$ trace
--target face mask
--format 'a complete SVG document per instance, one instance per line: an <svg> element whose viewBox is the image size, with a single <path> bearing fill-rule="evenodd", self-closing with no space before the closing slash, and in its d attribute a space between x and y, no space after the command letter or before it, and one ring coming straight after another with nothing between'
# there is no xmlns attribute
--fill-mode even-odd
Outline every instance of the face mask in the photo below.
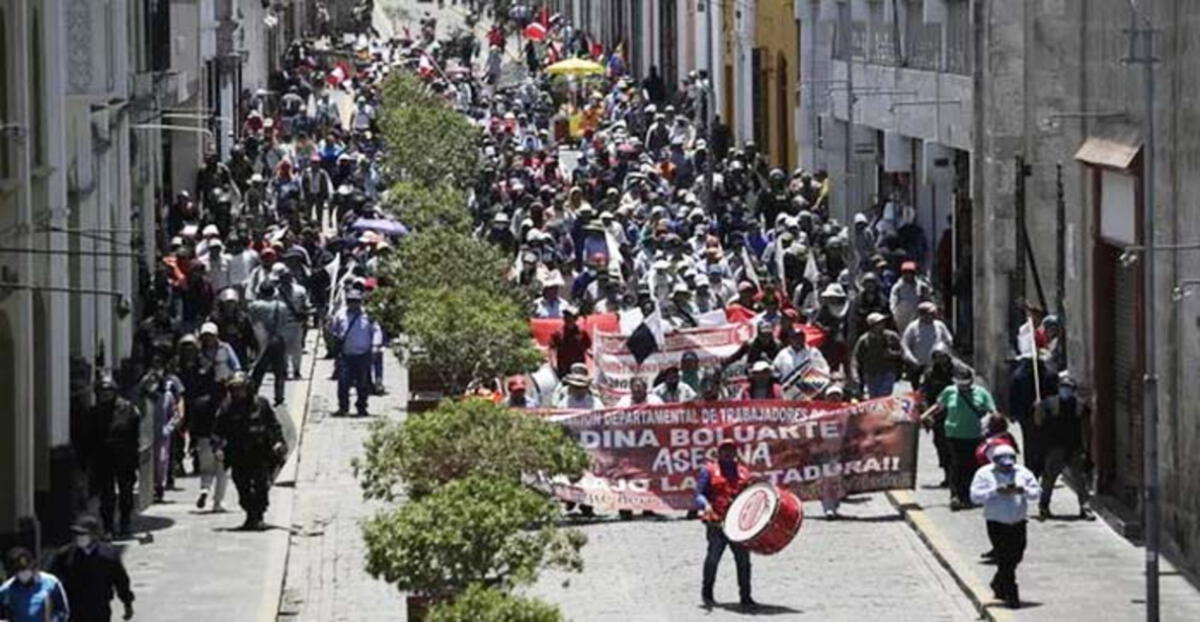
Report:
<svg viewBox="0 0 1200 622"><path fill-rule="evenodd" d="M16 573L16 576L19 582L24 583L28 583L32 581L33 577L33 570L23 570Z"/></svg>
<svg viewBox="0 0 1200 622"><path fill-rule="evenodd" d="M964 381L955 381L955 384L959 391L965 392L971 390L972 383Z"/></svg>
<svg viewBox="0 0 1200 622"><path fill-rule="evenodd" d="M1058 391L1058 395L1060 400L1065 401L1073 398L1074 394L1074 389L1070 387L1059 387Z"/></svg>

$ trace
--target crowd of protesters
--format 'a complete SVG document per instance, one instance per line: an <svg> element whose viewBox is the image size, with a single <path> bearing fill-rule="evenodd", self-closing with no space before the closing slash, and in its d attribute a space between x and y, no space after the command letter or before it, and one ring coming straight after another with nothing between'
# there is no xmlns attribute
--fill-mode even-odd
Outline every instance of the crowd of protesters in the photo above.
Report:
<svg viewBox="0 0 1200 622"><path fill-rule="evenodd" d="M702 107L709 78L703 71L690 73L673 89L653 69L641 80L627 74L621 48L606 50L560 17L541 15L541 28L525 38L521 49L523 76L504 78L501 59L507 46L502 24L489 31L490 50L476 81L455 104L484 130L484 165L473 200L480 236L513 257L513 279L535 298L529 317L563 319L549 343L549 358L559 384L543 398L531 398L525 378L508 382L508 404L576 409L722 399L809 399L843 401L891 396L898 382L906 379L926 403L923 421L932 432L954 511L984 504L1000 572L993 584L998 599L1017 603L1014 570L1024 546L1024 498L1038 499L1040 518L1049 516L1050 496L1059 473L1069 473L1080 495L1080 515L1089 519L1084 443L1087 408L1073 396L1075 383L1067 370L1060 321L1030 304L1027 323L1014 340L1010 409L1025 434L1028 472L1011 467L1017 443L990 393L959 354L943 307L948 298L929 283L931 239L899 191L871 206L850 206L850 222L840 222L831 212L834 185L825 170L775 168L754 141L735 144L722 120ZM597 312L660 318L670 331L693 328L721 310L726 322L752 321L756 335L721 364L700 370L693 352L653 374L631 379L627 393L614 403L595 388L589 358L592 342L580 319ZM553 64L574 56L595 61L602 70L592 75L557 76ZM802 373L817 367L828 378L817 393L803 393ZM539 17L517 6L509 17L521 31ZM838 499L825 499L826 514L837 517ZM747 379L730 383L735 365Z"/></svg>
<svg viewBox="0 0 1200 622"><path fill-rule="evenodd" d="M504 61L510 30L520 31L536 17L521 5L487 32L488 55L477 59L471 45L457 58L418 49L436 43L437 22L424 19L420 41L360 39L347 60L309 41L292 44L268 91L243 94L236 140L225 158L210 152L193 190L180 192L164 209L163 254L146 293L145 319L137 329L133 358L119 376L105 375L95 385L95 402L74 435L92 496L99 498L99 517L80 522L80 548L130 532L142 417L151 419L155 500L164 500L185 473L202 478L196 507L221 513L230 468L248 529L261 529L272 477L287 453L279 410L287 401L286 381L298 378L309 331L318 331L326 355L337 360L338 415L349 415L352 388L357 415L368 415L368 395L384 391L381 358L386 336L364 308L378 261L389 252L392 232L357 226L390 218L377 207L389 180L379 161L379 83L393 68L415 64L431 90L481 127L483 164L470 195L478 235L512 257L512 282L530 292L530 318L563 320L548 347L554 380L533 399L523 377L506 382L503 399L513 407L603 408L588 361L592 340L579 318L603 312L659 318L668 331L695 328L716 311L729 322L751 322L754 335L720 364L701 369L693 352L652 376L634 378L616 406L723 399L813 399L836 402L888 396L902 379L921 391L954 509L994 503L998 486L971 485L981 461L977 449L1016 446L991 396L955 349L936 291L926 278L929 240L899 194L840 222L830 211L835 186L825 170L781 170L751 141L735 144L726 125L701 105L709 76L693 71L674 89L653 70L642 80L627 74L620 48L608 51L561 18L543 19L545 36L523 40L520 68ZM1083 406L1075 403L1056 318L1030 313L1024 359L1016 356L1017 378L1039 377L1012 390L1028 396L1016 419L1026 427L1027 462L1043 483L1038 498L1044 515L1059 472L1080 473ZM1015 596L1016 532L1016 511L994 511L1004 574L994 586L1001 597ZM594 59L602 70L594 75L557 76L545 67L571 56ZM815 369L826 379L813 394L800 393L801 371ZM31 570L20 580L52 594L63 587ZM129 607L133 597L119 571L116 592ZM838 498L823 499L828 516L837 517ZM258 395L269 373L273 401ZM24 556L14 567L34 568ZM433 65L454 62L464 71Z"/></svg>
<svg viewBox="0 0 1200 622"><path fill-rule="evenodd" d="M359 221L381 221L377 206L384 184L376 120L380 82L391 68L396 46L379 45L361 36L351 49L331 48L329 39L296 42L290 47L268 89L242 93L238 124L224 158L212 144L193 188L179 191L162 209L160 255L142 292L144 313L134 336L133 355L115 370L98 372L90 405L73 420L72 438L88 486L76 527L76 543L56 554L43 571L28 550L13 550L4 564L12 578L0 590L0 609L17 620L109 619L109 604L115 593L132 617L133 594L118 554L108 541L130 537L135 527L135 485L140 477L152 477L155 502L169 501L178 477L199 476L201 489L193 501L199 510L224 513L227 482L231 478L245 516L242 530L262 530L273 478L287 456L287 383L307 372L301 365L304 348L320 342L327 357L336 359L340 415L348 415L350 389L356 391L356 414L367 416L368 397L382 391L383 332L361 305L365 295L374 285L372 270L400 229L374 230L356 226ZM142 429L152 430L152 463L149 471L141 467ZM271 399L258 394L268 375L272 378Z"/></svg>

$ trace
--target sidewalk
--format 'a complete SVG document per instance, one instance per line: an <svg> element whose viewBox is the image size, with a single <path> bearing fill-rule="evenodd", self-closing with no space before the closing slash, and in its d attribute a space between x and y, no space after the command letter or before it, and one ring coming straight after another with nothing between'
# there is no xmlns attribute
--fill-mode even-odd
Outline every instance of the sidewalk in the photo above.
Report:
<svg viewBox="0 0 1200 622"><path fill-rule="evenodd" d="M296 444L289 439L291 454L270 492L270 506L265 518L268 530L260 532L237 531L244 519L231 479L223 503L226 513L211 513L211 501L204 511L194 507L199 488L199 477L192 475L176 479L177 490L166 492L166 503L150 505L133 523L136 540L116 543L123 549L123 558L133 583L135 619L162 622L230 621L263 622L276 620L291 523L293 490L296 468ZM305 380L288 382L286 403L279 408L290 417L296 431L302 428L311 384L315 331L310 331L303 366ZM270 394L270 378L263 387Z"/></svg>
<svg viewBox="0 0 1200 622"><path fill-rule="evenodd" d="M407 372L391 352L386 352L384 378L390 395L370 399L371 418L333 418L330 413L336 409L336 383L329 379L333 361L322 359L316 363L310 411L303 430L290 542L278 620L289 622L345 622L404 621L406 613L404 596L392 586L365 573L365 545L362 539L360 522L388 505L363 500L360 487L351 467L351 459L361 455L370 424L378 418L403 419L408 394Z"/></svg>
<svg viewBox="0 0 1200 622"><path fill-rule="evenodd" d="M1102 519L1089 522L1076 519L1077 505L1075 494L1059 481L1051 507L1054 518L1041 522L1031 518L1028 524L1028 548L1017 572L1024 607L1012 611L993 599L989 585L996 567L981 562L980 554L990 548L981 509L950 513L948 490L933 487L941 480L931 435L922 432L919 451L918 489L887 493L891 502L904 512L907 521L943 565L947 567L986 619L1002 621L1137 620L1145 618L1144 550L1115 534ZM1163 559L1161 583L1161 611L1163 621L1200 620L1200 593Z"/></svg>

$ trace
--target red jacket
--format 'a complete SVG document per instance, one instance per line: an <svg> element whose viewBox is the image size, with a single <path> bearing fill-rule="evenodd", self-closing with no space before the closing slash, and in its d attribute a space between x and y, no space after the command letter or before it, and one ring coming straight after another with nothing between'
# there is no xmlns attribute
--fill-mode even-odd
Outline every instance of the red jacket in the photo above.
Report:
<svg viewBox="0 0 1200 622"><path fill-rule="evenodd" d="M710 460L705 466L709 479L709 489L706 496L712 508L714 521L723 521L734 499L747 484L750 476L749 469L739 462L736 466L737 470L737 481L731 481L724 476L716 460Z"/></svg>

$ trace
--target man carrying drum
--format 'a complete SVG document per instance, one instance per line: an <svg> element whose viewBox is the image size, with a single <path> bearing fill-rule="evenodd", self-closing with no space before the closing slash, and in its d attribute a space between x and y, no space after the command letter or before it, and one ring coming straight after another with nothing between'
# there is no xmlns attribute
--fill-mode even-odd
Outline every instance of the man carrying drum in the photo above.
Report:
<svg viewBox="0 0 1200 622"><path fill-rule="evenodd" d="M717 603L712 595L718 566L727 544L732 551L737 570L737 576L741 606L747 610L757 609L757 604L751 597L751 571L749 551L741 545L729 542L722 527L726 515L735 497L748 485L756 480L738 458L736 443L728 438L719 444L717 460L707 462L698 475L696 505L703 510L703 520L706 528L707 552L703 569L702 599L704 607L711 608Z"/></svg>

